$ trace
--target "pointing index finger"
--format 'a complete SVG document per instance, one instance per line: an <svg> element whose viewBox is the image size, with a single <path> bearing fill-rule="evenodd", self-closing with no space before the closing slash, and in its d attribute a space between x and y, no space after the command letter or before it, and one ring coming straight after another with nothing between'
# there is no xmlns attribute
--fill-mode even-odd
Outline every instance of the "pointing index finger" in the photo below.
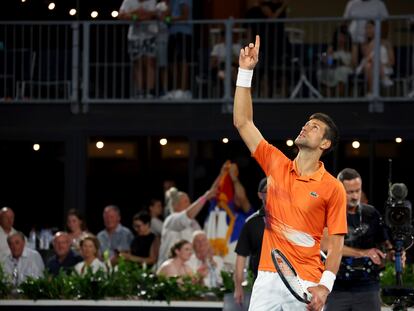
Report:
<svg viewBox="0 0 414 311"><path fill-rule="evenodd" d="M258 35L256 35L255 46L258 51L260 47L260 36Z"/></svg>

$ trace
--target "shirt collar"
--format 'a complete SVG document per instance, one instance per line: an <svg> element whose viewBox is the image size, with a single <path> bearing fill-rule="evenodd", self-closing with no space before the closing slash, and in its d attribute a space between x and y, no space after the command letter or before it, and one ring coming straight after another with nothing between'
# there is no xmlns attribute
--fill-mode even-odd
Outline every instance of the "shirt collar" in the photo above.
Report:
<svg viewBox="0 0 414 311"><path fill-rule="evenodd" d="M307 181L313 180L316 181L321 181L322 178L325 172L325 170L323 162L319 161L318 162L319 166L318 170L313 173L313 174L305 176L300 176L298 171L296 162L295 160L291 162L291 166L290 170L291 172L295 172L296 175L298 180Z"/></svg>

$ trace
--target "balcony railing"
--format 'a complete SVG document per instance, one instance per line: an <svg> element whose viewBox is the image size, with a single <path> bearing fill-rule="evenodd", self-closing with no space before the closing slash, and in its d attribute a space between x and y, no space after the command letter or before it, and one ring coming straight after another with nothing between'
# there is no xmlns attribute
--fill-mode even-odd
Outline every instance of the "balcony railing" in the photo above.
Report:
<svg viewBox="0 0 414 311"><path fill-rule="evenodd" d="M385 20L377 19L363 29L371 40L363 45L352 41L347 30L356 22L368 23L364 20L351 21L340 18L321 18L266 20L207 20L182 23L191 29L192 36L176 37L171 32L171 24L158 21L135 23L121 22L0 22L0 101L4 103L10 102L41 103L147 103L155 100L159 102L206 102L231 103L238 64L238 54L241 47L254 40L254 34L261 34L261 50L259 63L255 70L252 91L255 101L270 102L292 102L385 101L409 101L414 95L414 37L413 16L394 16Z"/></svg>

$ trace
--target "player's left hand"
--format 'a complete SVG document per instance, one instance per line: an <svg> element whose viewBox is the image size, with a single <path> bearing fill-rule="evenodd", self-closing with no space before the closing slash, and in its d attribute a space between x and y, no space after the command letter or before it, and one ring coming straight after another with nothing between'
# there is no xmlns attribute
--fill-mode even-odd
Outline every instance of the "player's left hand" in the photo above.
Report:
<svg viewBox="0 0 414 311"><path fill-rule="evenodd" d="M322 285L316 285L318 286L313 286L308 288L309 293L313 296L312 297L311 301L307 306L307 310L310 311L320 311L323 307L329 294L329 289Z"/></svg>

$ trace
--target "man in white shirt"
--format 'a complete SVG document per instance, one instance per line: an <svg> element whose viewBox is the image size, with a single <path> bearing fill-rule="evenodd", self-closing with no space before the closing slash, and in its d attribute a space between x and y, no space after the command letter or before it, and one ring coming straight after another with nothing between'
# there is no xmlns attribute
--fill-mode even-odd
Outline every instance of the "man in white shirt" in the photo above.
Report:
<svg viewBox="0 0 414 311"><path fill-rule="evenodd" d="M349 25L349 31L352 37L353 43L363 43L365 40L365 26L367 21L378 17L385 18L389 16L388 11L383 1L379 0L350 0L347 5L345 9L344 16L346 18L353 19ZM357 19L362 18L364 19Z"/></svg>
<svg viewBox="0 0 414 311"><path fill-rule="evenodd" d="M24 282L29 277L38 278L43 276L44 266L43 260L38 252L27 247L25 247L25 235L21 232L17 231L11 234L7 239L10 250L10 254L6 256L3 265L3 269L6 275L8 275L14 286L17 286Z"/></svg>
<svg viewBox="0 0 414 311"><path fill-rule="evenodd" d="M218 256L213 256L213 250L210 244L206 234L204 231L198 230L193 233L193 238L192 243L194 252L187 263L193 270L203 276L203 281L205 286L210 287L216 287L222 284L221 270L223 270L224 262L222 258Z"/></svg>
<svg viewBox="0 0 414 311"><path fill-rule="evenodd" d="M7 240L8 236L16 232L17 231L13 228L14 222L14 213L12 209L8 207L3 207L0 211L0 262L3 262L5 257L10 254L10 249L8 245Z"/></svg>

